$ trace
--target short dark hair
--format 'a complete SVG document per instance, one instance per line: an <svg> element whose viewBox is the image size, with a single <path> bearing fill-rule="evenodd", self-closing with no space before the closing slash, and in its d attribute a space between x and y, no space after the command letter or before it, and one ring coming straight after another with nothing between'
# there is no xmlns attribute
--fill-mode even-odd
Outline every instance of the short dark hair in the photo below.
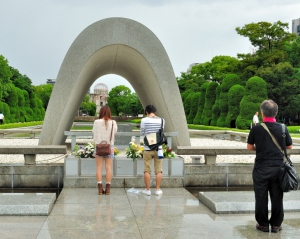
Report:
<svg viewBox="0 0 300 239"><path fill-rule="evenodd" d="M145 109L145 115L147 111L148 114L152 113L156 113L156 109L154 105L147 105Z"/></svg>
<svg viewBox="0 0 300 239"><path fill-rule="evenodd" d="M276 117L276 116L278 112L278 105L272 100L264 100L261 104L260 108L262 113L263 113L265 117Z"/></svg>

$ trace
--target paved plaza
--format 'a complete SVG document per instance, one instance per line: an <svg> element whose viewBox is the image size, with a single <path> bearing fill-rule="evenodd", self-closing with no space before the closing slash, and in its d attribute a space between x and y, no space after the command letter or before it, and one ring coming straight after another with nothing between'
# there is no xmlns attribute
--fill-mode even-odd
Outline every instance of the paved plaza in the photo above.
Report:
<svg viewBox="0 0 300 239"><path fill-rule="evenodd" d="M211 238L233 239L242 238L278 238L285 239L299 238L300 232L300 212L286 212L282 230L279 234L259 232L255 228L254 213L242 214L215 214L184 188L163 188L163 196L155 196L152 188L152 196L145 196L140 193L136 194L127 193L124 188L112 188L111 195L97 195L97 188L80 188L74 189L64 188L58 198L49 216L0 216L0 223L1 238L18 238L27 239L36 238L40 239L83 238L136 238L173 238Z"/></svg>

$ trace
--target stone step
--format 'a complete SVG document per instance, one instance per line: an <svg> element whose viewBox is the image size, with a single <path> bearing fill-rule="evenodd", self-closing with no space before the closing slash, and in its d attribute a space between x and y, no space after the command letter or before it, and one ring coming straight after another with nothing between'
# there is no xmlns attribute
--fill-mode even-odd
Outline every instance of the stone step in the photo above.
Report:
<svg viewBox="0 0 300 239"><path fill-rule="evenodd" d="M0 193L0 216L48 216L52 209L56 200L56 193Z"/></svg>
<svg viewBox="0 0 300 239"><path fill-rule="evenodd" d="M248 213L253 213L255 210L255 199L253 191L228 191L224 192L199 192L199 200L216 214L227 214ZM285 212L295 212L300 211L300 200L299 202L300 195L300 191L292 191L294 192L284 193L283 204ZM270 199L269 200L269 212L271 208Z"/></svg>

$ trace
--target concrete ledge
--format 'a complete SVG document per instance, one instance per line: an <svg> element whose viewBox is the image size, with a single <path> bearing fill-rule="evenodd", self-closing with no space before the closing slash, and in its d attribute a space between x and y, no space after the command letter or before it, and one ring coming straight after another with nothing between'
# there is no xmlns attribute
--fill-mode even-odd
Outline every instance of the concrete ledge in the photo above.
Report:
<svg viewBox="0 0 300 239"><path fill-rule="evenodd" d="M0 187L3 188L63 188L64 164L35 165L10 164L9 164L0 165Z"/></svg>
<svg viewBox="0 0 300 239"><path fill-rule="evenodd" d="M53 208L54 203L56 199L56 193L0 193L0 216L6 215L7 216L48 216Z"/></svg>
<svg viewBox="0 0 300 239"><path fill-rule="evenodd" d="M233 191L231 192L199 192L199 200L216 214L227 214L248 213L253 213L255 210L255 201L254 192L244 191ZM299 199L300 195L300 191L296 191L294 192L285 193L283 201L284 207L284 212L295 212L300 211L300 203ZM269 212L271 209L270 198L269 200Z"/></svg>
<svg viewBox="0 0 300 239"><path fill-rule="evenodd" d="M118 188L129 188L133 187L138 188L143 188L145 187L143 175L139 177L114 177L112 178L111 187ZM64 188L96 188L97 186L96 178L94 177L65 177L64 180ZM172 188L183 187L183 177L163 177L161 185L162 188ZM155 177L151 177L151 188L155 187ZM102 180L103 184L105 184L105 180L106 179Z"/></svg>

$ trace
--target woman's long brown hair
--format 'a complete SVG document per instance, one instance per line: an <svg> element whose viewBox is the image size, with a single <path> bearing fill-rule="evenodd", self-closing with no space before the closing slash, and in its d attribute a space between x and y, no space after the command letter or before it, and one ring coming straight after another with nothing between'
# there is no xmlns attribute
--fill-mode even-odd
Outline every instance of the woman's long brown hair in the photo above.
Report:
<svg viewBox="0 0 300 239"><path fill-rule="evenodd" d="M107 125L107 121L110 120L111 120L111 112L109 106L105 105L106 106L102 106L100 109L99 114L99 119L104 119L106 127Z"/></svg>

